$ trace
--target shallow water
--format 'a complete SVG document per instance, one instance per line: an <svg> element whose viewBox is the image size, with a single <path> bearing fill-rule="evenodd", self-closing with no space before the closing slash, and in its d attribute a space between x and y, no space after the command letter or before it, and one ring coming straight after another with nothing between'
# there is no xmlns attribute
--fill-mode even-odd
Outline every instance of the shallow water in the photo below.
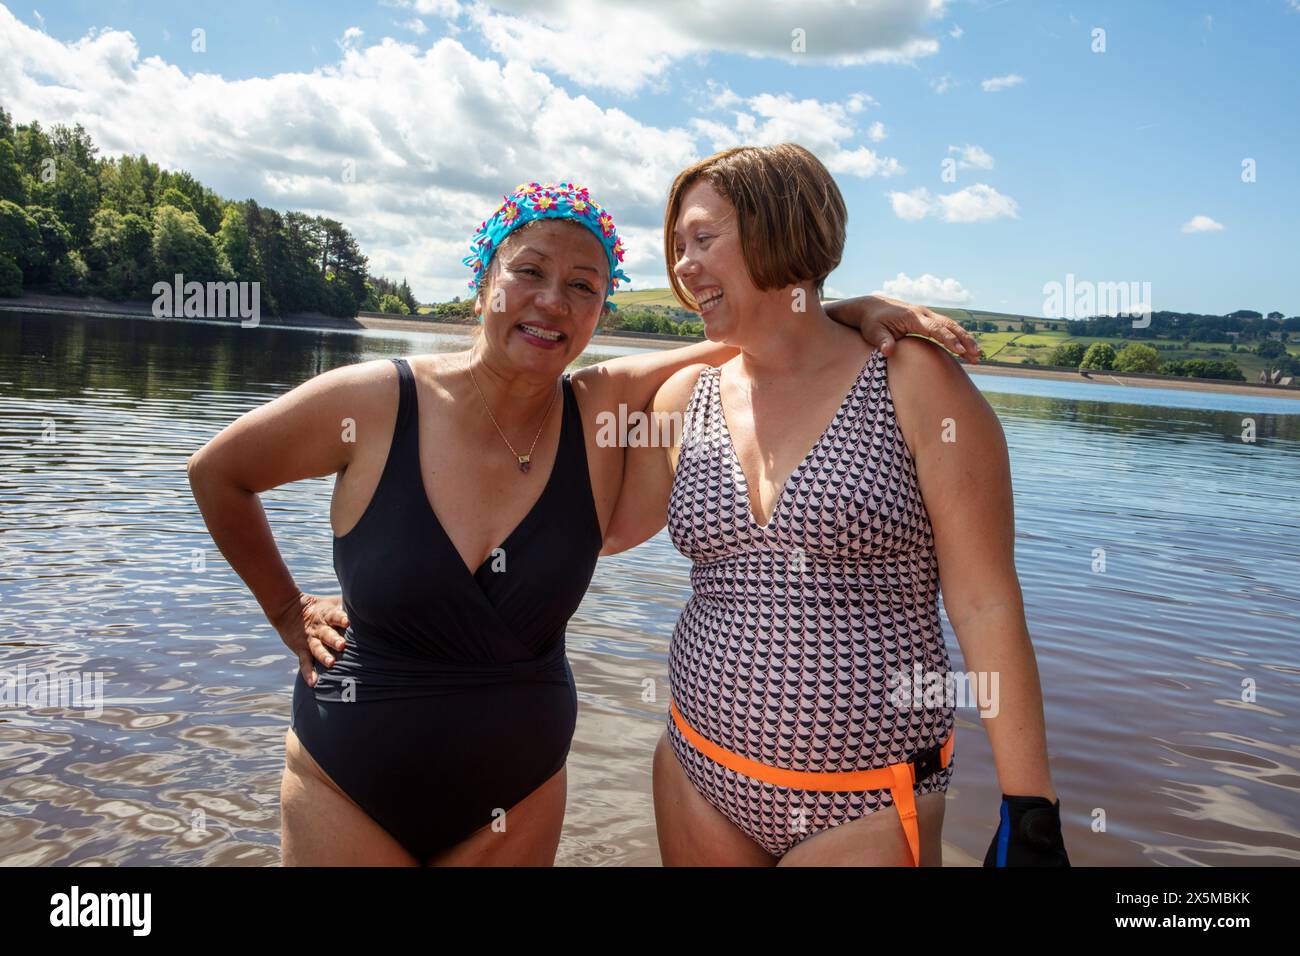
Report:
<svg viewBox="0 0 1300 956"><path fill-rule="evenodd" d="M444 335L237 327L140 319L0 315L0 670L102 672L104 711L6 706L0 710L0 864L278 864L278 789L295 663L209 538L185 479L185 458L236 417L327 368L387 356L456 348L465 341ZM1017 514L1017 561L1045 693L1053 775L1075 864L1276 865L1300 861L1300 752L1296 729L1300 619L1300 401L977 374L973 379L1001 417L1010 447ZM662 534L634 551L600 561L593 584L567 634L581 710L569 766L568 810L558 860L561 865L658 863L650 789L650 756L665 719L667 640L689 590L688 565ZM944 831L946 865L982 860L997 814L998 788L989 748L975 709L962 707ZM330 478L275 489L261 496L282 553L304 591L338 593L331 563ZM964 669L959 643L945 623L954 668ZM1255 442L1241 440L1246 417L1254 419ZM1095 549L1105 549L1106 571L1094 572ZM583 362L627 351L592 349ZM1243 703L1243 681L1257 689L1255 699Z"/></svg>

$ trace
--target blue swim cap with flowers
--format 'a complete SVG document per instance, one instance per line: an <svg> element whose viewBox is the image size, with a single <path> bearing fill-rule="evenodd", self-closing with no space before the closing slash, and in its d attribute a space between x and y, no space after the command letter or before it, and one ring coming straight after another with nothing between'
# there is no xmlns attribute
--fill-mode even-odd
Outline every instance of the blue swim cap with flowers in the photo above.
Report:
<svg viewBox="0 0 1300 956"><path fill-rule="evenodd" d="M605 299L616 293L619 281L630 281L618 266L624 258L623 243L617 232L612 218L599 203L590 198L587 188L566 182L542 184L531 182L517 187L512 195L503 195L503 202L492 216L481 223L471 240L471 254L461 261L474 272L469 288L477 290L495 253L507 235L527 222L539 219L569 219L584 225L601 243L608 258L610 277ZM616 306L607 301L608 306L612 311Z"/></svg>

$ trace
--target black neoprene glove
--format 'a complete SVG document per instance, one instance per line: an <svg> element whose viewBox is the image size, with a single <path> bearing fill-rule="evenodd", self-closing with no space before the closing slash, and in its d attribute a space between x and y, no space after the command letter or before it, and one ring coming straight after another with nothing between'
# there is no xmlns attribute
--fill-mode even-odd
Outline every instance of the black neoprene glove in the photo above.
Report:
<svg viewBox="0 0 1300 956"><path fill-rule="evenodd" d="M986 867L1070 867L1061 832L1059 797L1055 804L1040 796L1009 796L1003 793L1000 814L1000 822L982 864Z"/></svg>

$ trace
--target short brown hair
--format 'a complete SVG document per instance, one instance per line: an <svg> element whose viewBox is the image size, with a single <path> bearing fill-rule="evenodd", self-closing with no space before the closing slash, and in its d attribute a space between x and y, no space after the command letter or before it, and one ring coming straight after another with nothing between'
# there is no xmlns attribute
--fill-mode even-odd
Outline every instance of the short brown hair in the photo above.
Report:
<svg viewBox="0 0 1300 956"><path fill-rule="evenodd" d="M676 254L673 232L685 192L698 181L705 181L730 201L737 211L737 224L742 250L752 282L761 290L777 289L805 281L813 281L820 297L826 277L840 264L846 237L847 211L842 195L828 170L809 150L792 142L768 146L741 146L721 151L680 172L670 190L664 221L664 245L669 283L678 301L690 308L698 308L675 274Z"/></svg>

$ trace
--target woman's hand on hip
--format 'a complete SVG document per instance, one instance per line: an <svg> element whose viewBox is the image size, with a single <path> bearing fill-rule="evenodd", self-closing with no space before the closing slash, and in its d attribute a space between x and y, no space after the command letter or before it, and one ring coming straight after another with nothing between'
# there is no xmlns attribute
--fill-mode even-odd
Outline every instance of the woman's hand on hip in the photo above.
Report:
<svg viewBox="0 0 1300 956"><path fill-rule="evenodd" d="M318 596L300 593L298 601L286 607L273 623L282 640L300 662L300 672L309 687L314 687L318 677L314 665L317 661L329 668L334 664L334 653L343 651L346 643L342 633L350 625L339 596Z"/></svg>

